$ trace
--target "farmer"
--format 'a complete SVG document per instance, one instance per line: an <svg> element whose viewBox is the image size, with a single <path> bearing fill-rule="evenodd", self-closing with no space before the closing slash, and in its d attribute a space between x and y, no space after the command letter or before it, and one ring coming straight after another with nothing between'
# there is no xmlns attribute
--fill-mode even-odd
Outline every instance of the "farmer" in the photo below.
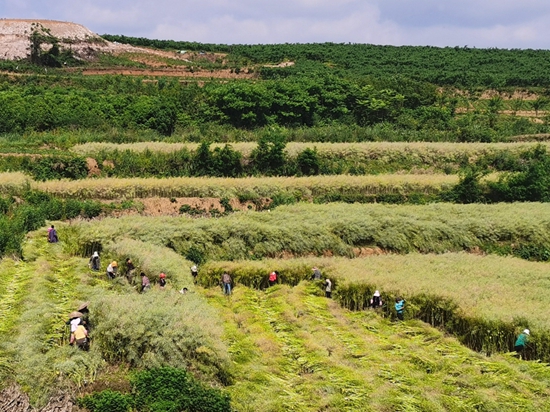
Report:
<svg viewBox="0 0 550 412"><path fill-rule="evenodd" d="M89 307L88 309L89 302L85 302L78 307L77 311L81 313L82 316L80 318L81 322L88 331L91 329L90 316Z"/></svg>
<svg viewBox="0 0 550 412"><path fill-rule="evenodd" d="M278 272L276 271L272 271L269 275L268 281L270 287L276 284L278 277Z"/></svg>
<svg viewBox="0 0 550 412"><path fill-rule="evenodd" d="M87 351L89 349L88 336L88 332L84 326L82 325L78 325L75 330L75 331L71 336L71 341L70 343L71 345L76 343L76 345L79 349Z"/></svg>
<svg viewBox="0 0 550 412"><path fill-rule="evenodd" d="M193 265L191 268L191 273L193 280L194 284L196 284L197 283L198 269L196 265Z"/></svg>
<svg viewBox="0 0 550 412"><path fill-rule="evenodd" d="M332 283L330 279L326 277L324 285L325 289L325 295L327 298L331 298L332 290Z"/></svg>
<svg viewBox="0 0 550 412"><path fill-rule="evenodd" d="M150 288L150 283L149 279L144 272L141 272L142 283L141 286L141 293L143 293L147 292Z"/></svg>
<svg viewBox="0 0 550 412"><path fill-rule="evenodd" d="M405 300L401 297L397 297L395 300L395 309L397 314L397 318L402 321L404 318Z"/></svg>
<svg viewBox="0 0 550 412"><path fill-rule="evenodd" d="M376 290L373 295L373 296L370 300L370 307L375 308L375 309L381 307L383 304L383 302L380 296L380 292L377 290Z"/></svg>
<svg viewBox="0 0 550 412"><path fill-rule="evenodd" d="M57 243L58 241L58 237L55 227L54 229L54 225L50 225L52 226L48 229L48 242L53 243Z"/></svg>
<svg viewBox="0 0 550 412"><path fill-rule="evenodd" d="M70 339L69 341L71 345L73 340L74 340L73 336L76 329L81 323L81 318L83 315L82 313L78 311L74 311L69 314L69 319L66 323L66 325L70 325L70 335L69 333Z"/></svg>
<svg viewBox="0 0 550 412"><path fill-rule="evenodd" d="M126 258L125 262L126 266L126 277L129 283L132 283L133 281L135 270L136 269L135 266L130 258Z"/></svg>
<svg viewBox="0 0 550 412"><path fill-rule="evenodd" d="M166 285L166 274L164 273L160 273L159 278L159 285L161 289L164 289Z"/></svg>
<svg viewBox="0 0 550 412"><path fill-rule="evenodd" d="M522 357L525 347L526 344L530 335L530 333L529 329L525 329L518 337L515 343L514 350L518 355L518 357Z"/></svg>
<svg viewBox="0 0 550 412"><path fill-rule="evenodd" d="M184 295L188 293L188 289L187 287L183 287L179 292L180 294L184 294Z"/></svg>
<svg viewBox="0 0 550 412"><path fill-rule="evenodd" d="M313 267L312 270L313 271L312 278L314 280L320 280L322 277L321 271L316 267Z"/></svg>
<svg viewBox="0 0 550 412"><path fill-rule="evenodd" d="M99 255L97 251L95 251L90 259L89 264L90 269L93 271L99 271L100 267L100 260Z"/></svg>
<svg viewBox="0 0 550 412"><path fill-rule="evenodd" d="M118 271L118 263L115 261L113 261L108 265L107 270L107 275L109 279L115 279L117 271Z"/></svg>
<svg viewBox="0 0 550 412"><path fill-rule="evenodd" d="M225 295L230 295L231 293L231 286L232 280L230 276L226 271L222 276L220 282L221 284Z"/></svg>

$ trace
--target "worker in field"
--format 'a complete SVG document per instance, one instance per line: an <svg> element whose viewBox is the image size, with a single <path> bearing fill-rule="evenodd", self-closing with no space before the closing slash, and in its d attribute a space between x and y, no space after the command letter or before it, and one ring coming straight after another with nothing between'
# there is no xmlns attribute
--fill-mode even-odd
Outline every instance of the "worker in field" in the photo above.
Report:
<svg viewBox="0 0 550 412"><path fill-rule="evenodd" d="M48 229L48 242L53 243L57 243L58 241L58 236L55 228L54 225L50 225L52 226Z"/></svg>
<svg viewBox="0 0 550 412"><path fill-rule="evenodd" d="M374 309L382 307L383 303L382 298L381 300L380 292L377 290L376 290L373 295L373 296L370 300L370 307L374 308Z"/></svg>
<svg viewBox="0 0 550 412"><path fill-rule="evenodd" d="M331 298L332 296L332 281L328 278L326 278L324 283L325 291L325 295L327 298Z"/></svg>
<svg viewBox="0 0 550 412"><path fill-rule="evenodd" d="M159 285L160 289L164 289L166 285L166 274L164 273L160 273L159 278Z"/></svg>
<svg viewBox="0 0 550 412"><path fill-rule="evenodd" d="M193 265L191 268L191 274L193 279L193 283L195 284L197 283L198 269L196 265Z"/></svg>
<svg viewBox="0 0 550 412"><path fill-rule="evenodd" d="M133 282L134 276L136 269L136 268L131 259L130 258L126 258L125 262L126 268L126 276L128 283L132 284Z"/></svg>
<svg viewBox="0 0 550 412"><path fill-rule="evenodd" d="M76 344L76 346L80 349L85 351L89 350L88 333L88 332L84 326L84 325L81 324L76 327L75 331L71 336L71 340L70 345Z"/></svg>
<svg viewBox="0 0 550 412"><path fill-rule="evenodd" d="M81 318L80 316L81 322L80 322L89 332L91 328L90 317L89 307L88 309L89 302L85 302L78 307L77 311L81 313Z"/></svg>
<svg viewBox="0 0 550 412"><path fill-rule="evenodd" d="M99 255L97 251L95 251L89 261L89 266L92 271L99 271L100 267L100 259Z"/></svg>
<svg viewBox="0 0 550 412"><path fill-rule="evenodd" d="M107 275L110 280L115 279L117 271L118 271L118 263L115 261L113 261L108 265L107 270Z"/></svg>
<svg viewBox="0 0 550 412"><path fill-rule="evenodd" d="M150 281L149 279L144 272L141 272L141 280L142 278L141 287L141 293L143 293L147 292L150 288Z"/></svg>
<svg viewBox="0 0 550 412"><path fill-rule="evenodd" d="M83 313L76 311L69 313L69 320L65 323L70 326L70 337L69 342L71 345L74 341L74 333L79 325L81 324L81 320L82 314Z"/></svg>
<svg viewBox="0 0 550 412"><path fill-rule="evenodd" d="M220 282L223 289L225 295L231 295L231 289L232 280L230 275L226 272L222 275Z"/></svg>
<svg viewBox="0 0 550 412"><path fill-rule="evenodd" d="M404 320L405 300L401 297L397 297L395 300L395 309L397 314L397 318L402 321L403 320Z"/></svg>
<svg viewBox="0 0 550 412"><path fill-rule="evenodd" d="M312 276L312 280L321 280L322 276L321 272L317 267L313 267L312 269L313 273Z"/></svg>
<svg viewBox="0 0 550 412"><path fill-rule="evenodd" d="M268 281L270 287L275 285L277 283L278 277L278 272L276 271L272 271L269 275Z"/></svg>
<svg viewBox="0 0 550 412"><path fill-rule="evenodd" d="M522 358L524 353L525 347L528 341L528 339L530 335L530 331L529 329L525 329L518 337L515 343L514 350L517 353L518 357Z"/></svg>

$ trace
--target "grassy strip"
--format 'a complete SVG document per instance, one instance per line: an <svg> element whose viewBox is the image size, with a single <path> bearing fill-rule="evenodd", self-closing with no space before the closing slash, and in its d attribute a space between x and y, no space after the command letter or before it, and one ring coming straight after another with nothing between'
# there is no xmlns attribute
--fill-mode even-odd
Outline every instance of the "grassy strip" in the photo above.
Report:
<svg viewBox="0 0 550 412"><path fill-rule="evenodd" d="M491 154L502 153L518 154L533 148L540 144L550 146L549 142L483 143L418 142L363 142L359 143L287 142L285 151L292 159L307 148L316 149L320 158L337 158L342 159L351 157L366 160L385 158L389 161L394 160L401 160L407 156L417 157L423 163L454 162L462 161L465 157L472 160ZM191 152L196 151L200 143L177 143L155 142L121 143L104 143L95 142L75 145L70 150L81 156L95 157L101 153L110 153L116 151L128 151L139 153L147 151L165 153L169 153L186 149ZM229 144L237 151L248 157L257 146L257 142L234 142ZM218 143L212 143L211 148L221 148L226 144Z"/></svg>
<svg viewBox="0 0 550 412"><path fill-rule="evenodd" d="M162 197L220 197L238 198L244 201L280 196L295 197L294 201L302 199L313 199L331 194L340 195L358 195L401 194L405 195L409 193L436 194L458 183L458 177L445 175L401 175L355 176L342 175L338 176L285 177L215 178L170 178L166 179L144 178L121 179L113 178L65 181L32 182L30 187L64 198L89 199L113 199L157 196Z"/></svg>
<svg viewBox="0 0 550 412"><path fill-rule="evenodd" d="M183 256L195 255L199 260L217 260L256 259L271 257L326 254L353 257L377 248L398 253L420 252L425 253L443 253L448 251L477 250L481 249L506 254L528 250L539 251L550 250L549 217L550 204L538 203L452 205L443 203L422 206L338 204L324 205L302 204L280 207L270 212L241 212L217 219L127 217L90 222L82 222L72 226L76 233L67 237L74 245L74 250L80 250L90 243L104 244L113 239L128 237L161 245L168 245Z"/></svg>
<svg viewBox="0 0 550 412"><path fill-rule="evenodd" d="M362 310L368 307L370 299L375 289L381 289L385 303L382 313L394 318L393 301L397 295L404 295L408 303L407 315L411 318L419 318L435 326L441 327L459 337L461 341L473 349L487 353L512 350L516 335L523 329L530 326L534 331L527 356L536 359L550 360L548 309L542 297L547 289L546 265L512 258L460 254L428 255L411 254L406 256L384 255L358 259L328 258L315 258L292 260L266 260L259 262L211 262L203 266L199 280L202 284L213 285L224 271L230 272L236 283L257 288L267 287L267 274L272 270L280 271L280 281L294 285L302 280L311 278L311 267L316 264L334 281L338 301L347 309Z"/></svg>
<svg viewBox="0 0 550 412"><path fill-rule="evenodd" d="M104 176L119 177L170 177L208 175L212 176L281 175L307 175L316 174L327 175L350 174L354 175L405 172L412 173L455 173L471 163L478 163L496 171L517 171L522 169L526 160L532 156L535 143L472 143L468 144L436 143L392 143L384 142L372 143L287 143L286 148L280 147L284 165L275 172L256 159L253 151L261 146L255 143L236 143L226 147L216 143L211 148L208 168L204 164L205 149L193 144L151 142L119 145L104 143L90 143L73 148L80 158L87 156L95 158Z"/></svg>
<svg viewBox="0 0 550 412"><path fill-rule="evenodd" d="M535 408L545 405L550 377L547 368L536 363L528 364L497 355L489 359L471 352L443 334L420 323L410 322L394 325L370 312L353 313L341 308L332 301L314 295L311 288L302 284L296 288L280 285L263 292L238 287L230 300L223 298L218 290L212 289L206 292L210 302L216 307L225 321L226 333L223 337L229 342L231 356L235 366L236 384L228 387L237 411L274 411L290 409L300 411L328 410L371 411L409 410L414 411L462 411L476 407L512 410L518 407Z"/></svg>

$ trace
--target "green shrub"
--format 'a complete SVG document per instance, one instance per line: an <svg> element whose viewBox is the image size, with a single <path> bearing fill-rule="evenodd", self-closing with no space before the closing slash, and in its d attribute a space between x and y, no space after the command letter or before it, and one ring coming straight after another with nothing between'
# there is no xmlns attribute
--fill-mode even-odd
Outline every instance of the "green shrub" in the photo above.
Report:
<svg viewBox="0 0 550 412"><path fill-rule="evenodd" d="M86 408L92 412L128 412L134 406L133 398L129 395L122 394L118 392L110 390L106 390L101 392L92 394L79 399L79 405Z"/></svg>
<svg viewBox="0 0 550 412"><path fill-rule="evenodd" d="M320 168L320 162L318 154L316 149L307 148L299 153L296 160L297 164L299 170L302 175L318 175Z"/></svg>
<svg viewBox="0 0 550 412"><path fill-rule="evenodd" d="M196 380L183 369L169 368L156 368L137 373L131 380L135 402L138 411L167 412L193 411L198 412L231 412L229 396L218 389L208 388Z"/></svg>

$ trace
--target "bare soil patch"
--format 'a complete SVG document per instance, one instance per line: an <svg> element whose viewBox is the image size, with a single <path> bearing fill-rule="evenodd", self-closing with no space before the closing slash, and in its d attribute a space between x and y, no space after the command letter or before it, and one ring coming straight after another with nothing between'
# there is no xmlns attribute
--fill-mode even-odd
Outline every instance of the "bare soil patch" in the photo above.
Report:
<svg viewBox="0 0 550 412"><path fill-rule="evenodd" d="M214 210L214 214L220 214L226 211L219 198L209 198L187 197L170 198L152 197L150 198L134 198L133 201L140 206L136 208L116 211L112 214L116 216L131 215L154 216L181 216L180 209L183 206L189 206L191 209L189 213L183 214L194 216L210 216ZM237 199L230 199L229 203L233 210L245 211L246 210L258 210L258 205L251 202L246 202L242 203ZM260 208L270 203L270 199L261 199ZM108 205L114 202L105 200L98 200Z"/></svg>

